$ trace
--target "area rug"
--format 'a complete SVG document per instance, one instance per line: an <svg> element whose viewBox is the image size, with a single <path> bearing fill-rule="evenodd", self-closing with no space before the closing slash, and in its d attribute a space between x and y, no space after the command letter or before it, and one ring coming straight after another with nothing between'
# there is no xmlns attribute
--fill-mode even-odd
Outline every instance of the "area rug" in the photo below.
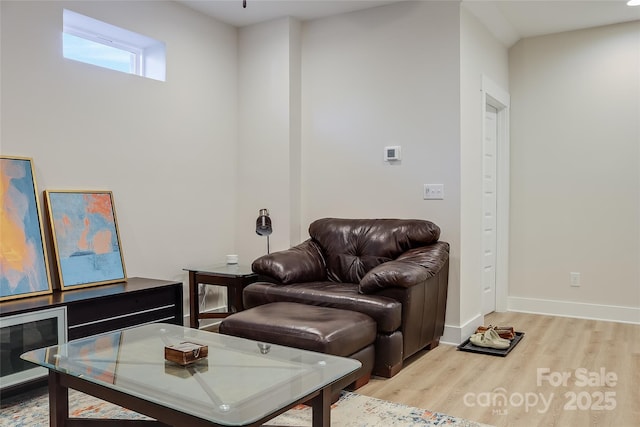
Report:
<svg viewBox="0 0 640 427"><path fill-rule="evenodd" d="M486 425L436 412L393 403L345 391L332 407L331 417L331 425L342 427L405 427L441 426L464 427L491 427ZM46 387L3 400L0 405L0 427L45 427L49 425L48 412L48 396ZM70 416L87 418L148 419L144 416L129 410L70 389L69 397L70 407ZM308 406L300 405L273 419L266 425L281 426L311 426L311 410Z"/></svg>

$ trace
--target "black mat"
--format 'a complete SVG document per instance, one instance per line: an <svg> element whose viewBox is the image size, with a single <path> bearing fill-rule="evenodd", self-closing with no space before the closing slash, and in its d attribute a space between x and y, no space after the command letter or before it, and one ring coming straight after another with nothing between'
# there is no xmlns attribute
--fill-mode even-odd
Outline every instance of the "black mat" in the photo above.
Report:
<svg viewBox="0 0 640 427"><path fill-rule="evenodd" d="M498 349L483 347L476 346L470 342L470 338L465 341L457 347L458 350L484 354L496 356L500 356L504 357L520 342L524 335L524 332L515 332L515 338L511 340L511 344L508 348L504 349Z"/></svg>

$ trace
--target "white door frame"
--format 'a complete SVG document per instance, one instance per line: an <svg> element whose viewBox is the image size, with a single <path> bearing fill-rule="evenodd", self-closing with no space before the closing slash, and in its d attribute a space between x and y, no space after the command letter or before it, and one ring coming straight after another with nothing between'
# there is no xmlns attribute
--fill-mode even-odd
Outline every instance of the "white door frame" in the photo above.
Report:
<svg viewBox="0 0 640 427"><path fill-rule="evenodd" d="M510 94L486 76L482 74L482 142L486 135L484 113L487 104L497 109L497 212L496 275L495 293L496 299L496 311L507 311L508 285L509 223L510 159L509 119L510 101Z"/></svg>

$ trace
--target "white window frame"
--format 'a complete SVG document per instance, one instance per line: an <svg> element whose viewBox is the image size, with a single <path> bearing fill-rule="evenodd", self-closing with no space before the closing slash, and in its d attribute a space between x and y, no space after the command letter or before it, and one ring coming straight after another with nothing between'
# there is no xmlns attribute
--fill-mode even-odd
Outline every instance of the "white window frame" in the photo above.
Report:
<svg viewBox="0 0 640 427"><path fill-rule="evenodd" d="M63 13L63 32L86 40L128 52L132 54L131 73L137 75L158 80L165 81L166 69L166 63L165 44L157 40L95 19L64 8ZM147 60L153 58L153 67L146 67Z"/></svg>
<svg viewBox="0 0 640 427"><path fill-rule="evenodd" d="M81 30L75 28L65 27L64 33L71 35L100 44L128 52L133 55L130 66L131 74L144 75L142 56L144 52L143 50L114 40L110 40L99 34Z"/></svg>

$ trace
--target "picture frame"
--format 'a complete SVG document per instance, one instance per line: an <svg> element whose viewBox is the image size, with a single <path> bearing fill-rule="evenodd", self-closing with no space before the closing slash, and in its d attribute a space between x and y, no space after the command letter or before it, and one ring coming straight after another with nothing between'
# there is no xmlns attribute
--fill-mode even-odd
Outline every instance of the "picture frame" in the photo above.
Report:
<svg viewBox="0 0 640 427"><path fill-rule="evenodd" d="M51 293L53 288L51 279L38 193L32 158L25 157L7 156L1 155L0 160L0 228L2 232L0 236L0 301Z"/></svg>
<svg viewBox="0 0 640 427"><path fill-rule="evenodd" d="M56 266L61 290L66 290L122 282L126 281L126 272L118 228L112 191L54 190L47 190L44 192Z"/></svg>

